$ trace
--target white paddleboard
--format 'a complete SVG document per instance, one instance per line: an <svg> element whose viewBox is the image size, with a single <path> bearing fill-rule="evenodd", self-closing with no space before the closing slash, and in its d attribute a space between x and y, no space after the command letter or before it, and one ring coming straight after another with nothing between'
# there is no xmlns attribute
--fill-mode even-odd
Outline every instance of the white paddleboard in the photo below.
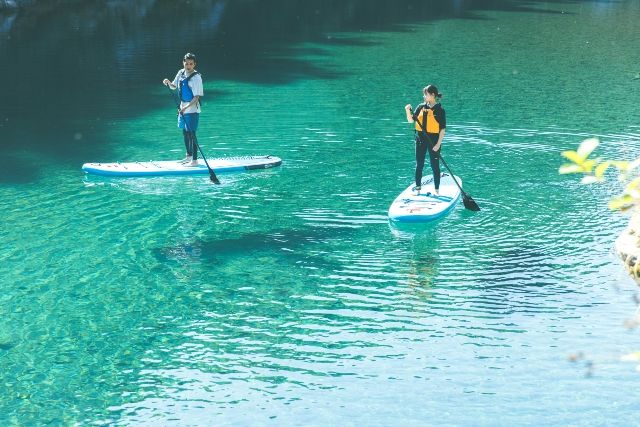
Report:
<svg viewBox="0 0 640 427"><path fill-rule="evenodd" d="M204 174L210 173L203 159L198 159L198 166L188 166L178 161L160 161L117 163L85 163L81 168L87 173L105 176L138 177L172 175L181 175ZM209 165L216 173L233 172L257 169L263 169L278 166L282 163L281 158L274 156L245 156L241 157L232 157L207 159Z"/></svg>
<svg viewBox="0 0 640 427"><path fill-rule="evenodd" d="M398 196L392 203L387 214L392 221L403 222L426 222L435 220L449 213L456 205L460 198L461 192L450 174L442 172L439 190L439 195L436 195L433 180L433 176L429 175L422 178L421 190L419 195L414 195L413 191L415 184L413 183L402 192ZM455 179L462 188L462 181L456 175Z"/></svg>

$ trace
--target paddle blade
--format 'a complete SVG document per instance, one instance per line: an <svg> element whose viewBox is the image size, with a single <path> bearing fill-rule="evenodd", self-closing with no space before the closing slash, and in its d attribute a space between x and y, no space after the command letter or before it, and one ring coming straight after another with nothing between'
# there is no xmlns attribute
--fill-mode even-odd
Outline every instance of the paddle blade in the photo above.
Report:
<svg viewBox="0 0 640 427"><path fill-rule="evenodd" d="M469 196L465 194L463 198L463 203L466 209L473 211L480 211L480 208L476 202Z"/></svg>
<svg viewBox="0 0 640 427"><path fill-rule="evenodd" d="M220 184L220 182L215 174L211 169L210 172L210 180L215 184Z"/></svg>

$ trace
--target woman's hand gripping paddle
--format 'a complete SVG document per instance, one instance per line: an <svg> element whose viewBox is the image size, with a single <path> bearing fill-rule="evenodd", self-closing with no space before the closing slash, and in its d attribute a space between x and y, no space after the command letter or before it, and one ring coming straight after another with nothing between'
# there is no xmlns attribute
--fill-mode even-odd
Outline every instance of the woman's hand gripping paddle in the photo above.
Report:
<svg viewBox="0 0 640 427"><path fill-rule="evenodd" d="M186 131L191 144L196 146L200 153L208 169L211 181L215 184L221 184L212 168L210 167L206 158L201 148L195 139L193 134L188 128L188 122L184 115L180 110L180 103L175 94L167 84L166 86L171 92L181 117L185 126Z"/></svg>
<svg viewBox="0 0 640 427"><path fill-rule="evenodd" d="M465 192L457 181L454 174L449 167L440 153L439 158L442 162L451 175L453 179L457 186L460 190L463 195L463 203L466 209L473 211L480 211L480 208L473 198L466 193ZM414 122L418 124L427 137L428 141L433 149L434 146L433 142L426 131L422 123L414 117Z"/></svg>

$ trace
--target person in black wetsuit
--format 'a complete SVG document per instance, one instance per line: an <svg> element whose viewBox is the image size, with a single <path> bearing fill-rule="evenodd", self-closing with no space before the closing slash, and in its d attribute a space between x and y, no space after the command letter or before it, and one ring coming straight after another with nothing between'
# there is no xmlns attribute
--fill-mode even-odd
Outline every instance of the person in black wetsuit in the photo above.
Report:
<svg viewBox="0 0 640 427"><path fill-rule="evenodd" d="M436 86L430 84L423 89L424 102L418 105L413 112L412 107L409 103L405 107L406 116L409 123L415 123L416 162L414 194L419 195L421 189L423 169L427 151L428 151L430 159L430 164L433 171L435 193L439 195L439 188L441 175L439 163L441 146L445 134L446 124L446 119L445 110L437 100L442 97Z"/></svg>

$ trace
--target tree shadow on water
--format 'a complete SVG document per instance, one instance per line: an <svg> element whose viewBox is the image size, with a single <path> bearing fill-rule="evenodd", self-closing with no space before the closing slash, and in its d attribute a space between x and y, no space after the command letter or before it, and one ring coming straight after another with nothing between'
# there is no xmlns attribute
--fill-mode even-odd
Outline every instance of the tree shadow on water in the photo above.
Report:
<svg viewBox="0 0 640 427"><path fill-rule="evenodd" d="M95 135L103 134L114 121L131 119L165 106L152 95L164 77L173 78L185 51L195 51L199 58L199 68L207 82L226 80L265 85L284 85L304 79L341 79L345 74L322 59L330 57L337 46L353 46L365 49L378 43L371 33L386 31L407 31L411 25L443 19L486 19L481 12L489 10L544 13L561 13L552 7L581 2L577 0L546 2L526 1L462 0L446 2L438 0L410 0L399 2L380 0L293 0L251 1L195 0L188 2L166 2L157 0L97 1L62 0L17 2L26 6L8 11L0 11L0 61L19 71L20 80L29 84L8 84L4 90L4 97L13 101L0 105L0 118L8 124L0 129L0 151L9 156L16 155L16 141L10 137L20 129L48 134L50 138L21 137L20 149L47 153L64 152L57 160L75 165L96 158L86 154L97 153L109 159L111 141L98 137L79 141L69 136L88 133L76 123L87 123ZM19 176L21 172L8 169L0 177L0 182L24 182L38 178L34 174Z"/></svg>
<svg viewBox="0 0 640 427"><path fill-rule="evenodd" d="M188 265L196 261L200 261L212 266L224 264L235 259L249 257L254 258L267 255L276 257L289 266L297 265L306 266L312 265L316 268L327 270L335 270L340 264L326 256L311 255L315 248L323 247L328 241L346 239L353 230L344 228L340 230L319 228L304 228L302 229L277 229L266 232L251 232L215 239L197 239L191 242L164 247L159 247L154 250L155 257L163 265L174 262L180 264Z"/></svg>

